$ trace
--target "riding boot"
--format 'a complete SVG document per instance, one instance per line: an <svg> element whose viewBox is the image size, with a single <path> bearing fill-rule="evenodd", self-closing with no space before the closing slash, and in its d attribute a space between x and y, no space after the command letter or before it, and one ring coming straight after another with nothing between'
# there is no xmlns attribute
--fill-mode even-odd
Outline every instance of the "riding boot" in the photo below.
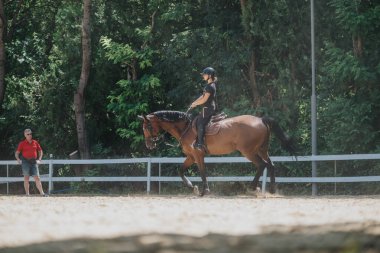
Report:
<svg viewBox="0 0 380 253"><path fill-rule="evenodd" d="M205 147L204 144L204 134L205 130L203 125L202 125L200 126L199 126L197 131L198 131L197 141L196 148L199 150L203 151Z"/></svg>

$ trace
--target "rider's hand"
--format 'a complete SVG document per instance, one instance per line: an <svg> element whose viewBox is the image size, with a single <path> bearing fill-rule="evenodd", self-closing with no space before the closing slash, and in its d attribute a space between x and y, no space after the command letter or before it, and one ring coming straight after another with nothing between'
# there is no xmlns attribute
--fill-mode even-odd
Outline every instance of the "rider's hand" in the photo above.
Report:
<svg viewBox="0 0 380 253"><path fill-rule="evenodd" d="M20 164L21 164L21 160L19 159L17 159L17 163Z"/></svg>
<svg viewBox="0 0 380 253"><path fill-rule="evenodd" d="M41 160L37 160L37 162L36 160L37 164L41 164Z"/></svg>
<svg viewBox="0 0 380 253"><path fill-rule="evenodd" d="M191 108L195 108L197 105L194 103L192 103L190 107Z"/></svg>

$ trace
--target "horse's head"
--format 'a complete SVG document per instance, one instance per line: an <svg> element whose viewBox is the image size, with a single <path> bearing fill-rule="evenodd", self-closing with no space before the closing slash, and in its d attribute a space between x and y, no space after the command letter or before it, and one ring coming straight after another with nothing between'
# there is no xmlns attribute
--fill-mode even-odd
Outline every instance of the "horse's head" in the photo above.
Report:
<svg viewBox="0 0 380 253"><path fill-rule="evenodd" d="M145 115L139 116L138 116L143 122L143 132L144 134L146 147L149 149L154 149L156 146L156 144L160 137L159 138L159 133L161 129L158 119L155 115L150 114L146 116Z"/></svg>
<svg viewBox="0 0 380 253"><path fill-rule="evenodd" d="M186 123L191 122L188 114L182 112L176 111L157 111L146 116L144 115L139 117L143 122L143 129L145 140L146 146L148 149L152 149L156 147L156 142L162 137L159 134L161 130L168 132L173 135L178 136L186 127L191 125Z"/></svg>

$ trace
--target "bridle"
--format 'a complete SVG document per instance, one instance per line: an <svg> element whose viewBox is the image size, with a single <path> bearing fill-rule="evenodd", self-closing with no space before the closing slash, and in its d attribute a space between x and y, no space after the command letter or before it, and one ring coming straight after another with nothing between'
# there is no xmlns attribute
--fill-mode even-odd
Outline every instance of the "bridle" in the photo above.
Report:
<svg viewBox="0 0 380 253"><path fill-rule="evenodd" d="M149 140L155 144L155 146L157 142L162 138L163 134L156 136L153 135L153 127L150 121L148 120L146 124L148 125L142 129L145 131L146 129L149 133Z"/></svg>

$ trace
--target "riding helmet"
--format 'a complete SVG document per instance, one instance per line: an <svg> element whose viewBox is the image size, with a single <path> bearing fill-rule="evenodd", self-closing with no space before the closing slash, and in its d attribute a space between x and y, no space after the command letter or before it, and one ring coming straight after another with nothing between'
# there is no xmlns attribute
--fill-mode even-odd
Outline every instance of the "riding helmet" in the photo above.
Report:
<svg viewBox="0 0 380 253"><path fill-rule="evenodd" d="M203 75L204 74L210 75L213 79L215 76L216 72L212 67L208 67L204 69L201 74Z"/></svg>

